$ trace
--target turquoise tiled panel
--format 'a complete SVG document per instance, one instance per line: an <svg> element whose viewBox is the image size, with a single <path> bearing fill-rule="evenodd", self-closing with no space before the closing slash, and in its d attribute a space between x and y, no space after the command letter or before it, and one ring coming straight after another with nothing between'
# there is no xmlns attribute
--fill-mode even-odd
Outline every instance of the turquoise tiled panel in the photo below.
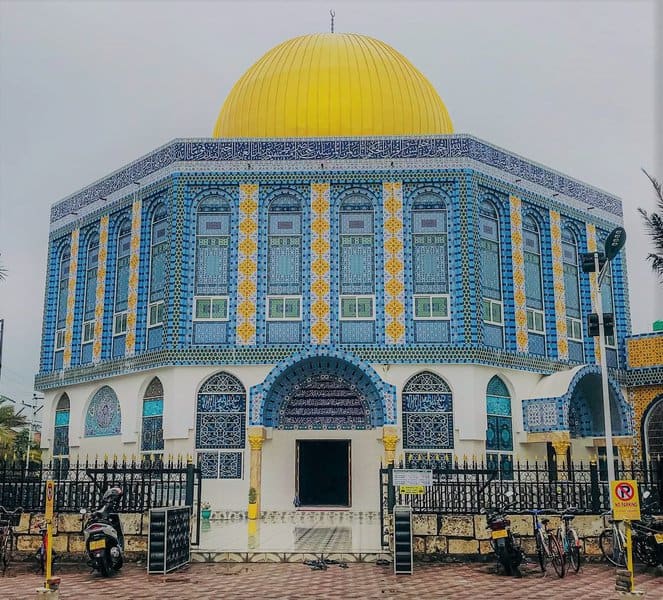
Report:
<svg viewBox="0 0 663 600"><path fill-rule="evenodd" d="M450 339L450 321L419 320L414 322L414 329L415 341L418 343L449 343Z"/></svg>
<svg viewBox="0 0 663 600"><path fill-rule="evenodd" d="M197 322L193 324L193 340L194 344L223 344L227 343L227 338L228 322L211 322L207 323L203 322Z"/></svg>
<svg viewBox="0 0 663 600"><path fill-rule="evenodd" d="M507 397L495 396L487 395L487 414L506 416L511 416L511 399Z"/></svg>
<svg viewBox="0 0 663 600"><path fill-rule="evenodd" d="M163 414L163 398L157 398L155 399L145 399L143 402L143 417L149 417L158 416Z"/></svg>
<svg viewBox="0 0 663 600"><path fill-rule="evenodd" d="M278 343L293 344L301 342L301 321L291 322L276 322L272 321L267 323L267 339L268 343Z"/></svg>
<svg viewBox="0 0 663 600"><path fill-rule="evenodd" d="M90 364L92 361L92 357L93 343L86 343L81 348L81 358L80 360L81 364Z"/></svg>
<svg viewBox="0 0 663 600"><path fill-rule="evenodd" d="M149 328L148 332L148 336L147 345L148 350L152 350L161 348L163 343L163 327L161 326Z"/></svg>
<svg viewBox="0 0 663 600"><path fill-rule="evenodd" d="M484 323L484 343L488 346L496 348L503 348L504 344L504 335L503 328L499 326Z"/></svg>
<svg viewBox="0 0 663 600"><path fill-rule="evenodd" d="M104 386L96 392L89 404L85 419L85 437L98 437L119 435L121 430L121 421L120 404L114 391L108 386Z"/></svg>
<svg viewBox="0 0 663 600"><path fill-rule="evenodd" d="M373 343L375 340L375 321L342 321L340 324L340 329L341 343Z"/></svg>
<svg viewBox="0 0 663 600"><path fill-rule="evenodd" d="M545 336L529 332L528 336L529 340L529 353L535 355L546 356L545 340Z"/></svg>

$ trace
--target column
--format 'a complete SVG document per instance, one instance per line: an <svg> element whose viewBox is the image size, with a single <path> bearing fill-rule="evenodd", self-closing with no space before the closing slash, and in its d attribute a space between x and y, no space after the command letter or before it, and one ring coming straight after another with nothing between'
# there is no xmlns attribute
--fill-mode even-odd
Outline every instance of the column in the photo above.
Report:
<svg viewBox="0 0 663 600"><path fill-rule="evenodd" d="M633 438L628 437L614 439L614 443L617 447L619 456L623 464L624 470L627 474L631 470L633 461Z"/></svg>
<svg viewBox="0 0 663 600"><path fill-rule="evenodd" d="M260 517L261 495L261 474L262 448L265 437L265 428L261 426L249 427L248 434L248 438L251 450L250 457L250 486L256 490L257 496L257 510L258 518Z"/></svg>
<svg viewBox="0 0 663 600"><path fill-rule="evenodd" d="M395 453L397 444L400 438L396 427L383 427L383 431L382 442L384 446L384 462L385 466L393 465L395 460Z"/></svg>
<svg viewBox="0 0 663 600"><path fill-rule="evenodd" d="M568 467L567 462L567 452L570 447L570 441L567 432L566 436L554 438L551 443L555 452L556 465L558 480L568 480L568 470L563 467Z"/></svg>

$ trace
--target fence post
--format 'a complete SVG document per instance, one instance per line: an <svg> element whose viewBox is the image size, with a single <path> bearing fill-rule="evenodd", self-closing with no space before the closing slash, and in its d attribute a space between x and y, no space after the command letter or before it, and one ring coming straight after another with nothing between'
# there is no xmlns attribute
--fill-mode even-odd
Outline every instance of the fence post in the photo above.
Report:
<svg viewBox="0 0 663 600"><path fill-rule="evenodd" d="M388 503L388 514L392 514L395 503L395 490L393 484L393 462L387 466L388 476L388 489L387 493Z"/></svg>
<svg viewBox="0 0 663 600"><path fill-rule="evenodd" d="M185 495L185 506L190 506L193 510L194 500L194 465L191 461L187 463L186 472Z"/></svg>
<svg viewBox="0 0 663 600"><path fill-rule="evenodd" d="M598 466L596 461L592 460L589 464L590 470L590 483L591 503L592 513L597 514L601 513L601 501L599 485L599 479Z"/></svg>

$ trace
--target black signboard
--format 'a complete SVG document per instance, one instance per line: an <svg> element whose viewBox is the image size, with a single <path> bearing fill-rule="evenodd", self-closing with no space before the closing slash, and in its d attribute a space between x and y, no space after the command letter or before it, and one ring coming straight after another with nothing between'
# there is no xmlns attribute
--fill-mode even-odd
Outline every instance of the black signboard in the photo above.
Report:
<svg viewBox="0 0 663 600"><path fill-rule="evenodd" d="M605 253L607 260L612 260L624 246L626 239L626 232L624 228L620 227L615 227L611 232L606 239L605 244Z"/></svg>

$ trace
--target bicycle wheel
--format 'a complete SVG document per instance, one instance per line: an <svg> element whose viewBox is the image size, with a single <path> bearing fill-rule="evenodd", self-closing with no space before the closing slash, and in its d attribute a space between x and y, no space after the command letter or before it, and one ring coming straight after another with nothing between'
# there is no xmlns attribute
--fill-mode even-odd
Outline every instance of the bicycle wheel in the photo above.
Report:
<svg viewBox="0 0 663 600"><path fill-rule="evenodd" d="M621 534L619 534L616 541L615 540L614 530L611 527L602 531L599 537L599 546L603 555L610 564L619 567L626 567L626 559L623 542L621 538Z"/></svg>
<svg viewBox="0 0 663 600"><path fill-rule="evenodd" d="M569 569L573 569L577 573L580 567L580 548L577 544L577 535L573 529L569 529L566 536L567 554L569 561Z"/></svg>
<svg viewBox="0 0 663 600"><path fill-rule="evenodd" d="M538 531L536 537L536 549L538 562L540 566L541 571L545 574L546 570L546 563L547 563L545 550L544 549L544 544L542 532Z"/></svg>
<svg viewBox="0 0 663 600"><path fill-rule="evenodd" d="M655 542L651 536L644 536L640 534L636 534L632 536L633 544L633 551L635 558L645 565L654 567L658 566L658 551Z"/></svg>
<svg viewBox="0 0 663 600"><path fill-rule="evenodd" d="M558 577L562 578L565 574L565 561L563 552L555 535L549 532L548 537L548 544L547 546L548 556Z"/></svg>

